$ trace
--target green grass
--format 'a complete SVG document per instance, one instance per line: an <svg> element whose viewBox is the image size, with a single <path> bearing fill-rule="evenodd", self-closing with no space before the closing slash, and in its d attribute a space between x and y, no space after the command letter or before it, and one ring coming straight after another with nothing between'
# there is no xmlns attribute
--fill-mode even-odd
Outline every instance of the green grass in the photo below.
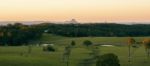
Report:
<svg viewBox="0 0 150 66"><path fill-rule="evenodd" d="M66 45L70 44L71 40L75 40L77 42L77 46L74 48L73 49L70 58L70 66L79 66L79 64L81 61L90 57L89 53L92 52L81 44L85 40L90 40L94 43L106 42L111 43L126 43L126 41L127 37L82 37L78 38L66 37L59 36L48 34L44 34L42 38L36 42L39 43L37 42L48 43L52 43L57 44L54 46L58 49L57 50L56 52L44 52L42 51L42 47L38 47L34 46L32 48L32 53L30 54L27 53L28 49L28 47L26 46L17 46L11 47L13 46L0 47L0 66L66 66L66 64L62 62L62 57L64 49L64 45ZM102 55L106 53L113 53L117 55L120 61L121 65L122 66L149 66L150 64L150 60L147 59L146 56L145 52L144 47L141 47L136 49L132 49L133 52L132 61L130 64L128 61L128 50L127 46L115 46L113 47L99 47L100 49L100 54ZM134 38L138 41L142 41L142 39L146 38L150 38L148 37L136 37Z"/></svg>
<svg viewBox="0 0 150 66"><path fill-rule="evenodd" d="M111 44L115 43L113 44L118 43L122 43L126 44L127 42L128 37L79 37L75 38L71 37L66 37L58 36L50 34L44 34L42 38L39 40L38 41L38 42L47 43L52 43L56 45L63 45L70 44L73 39L77 44L78 45L82 45L83 41L88 40L92 41L94 44L105 43L113 43ZM133 37L136 41L140 42L145 38L150 38L150 37Z"/></svg>
<svg viewBox="0 0 150 66"><path fill-rule="evenodd" d="M27 47L0 47L0 66L66 66L65 63L62 63L63 48L65 47L61 46L60 46L56 52L43 52L41 47L33 47L33 50L31 54L27 54ZM107 53L113 53L117 55L118 55L121 65L122 66L149 66L150 64L150 60L148 61L147 59L144 51L145 51L143 47L137 48L138 49L133 49L134 51L134 53L132 57L132 60L131 65L128 61L128 48L126 47L120 47L114 46L116 47L100 47L100 53L101 55ZM82 47L78 47L73 49L70 57L70 66L78 66L81 60L91 57L90 56L88 53L91 51L86 48ZM23 55L20 54L23 53Z"/></svg>

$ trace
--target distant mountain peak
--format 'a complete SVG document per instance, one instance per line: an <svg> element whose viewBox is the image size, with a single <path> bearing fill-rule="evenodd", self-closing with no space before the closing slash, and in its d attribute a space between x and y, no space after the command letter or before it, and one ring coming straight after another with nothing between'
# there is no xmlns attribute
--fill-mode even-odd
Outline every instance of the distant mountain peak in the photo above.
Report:
<svg viewBox="0 0 150 66"><path fill-rule="evenodd" d="M79 22L75 19L71 19L70 21L65 21L68 23L73 24L77 24Z"/></svg>

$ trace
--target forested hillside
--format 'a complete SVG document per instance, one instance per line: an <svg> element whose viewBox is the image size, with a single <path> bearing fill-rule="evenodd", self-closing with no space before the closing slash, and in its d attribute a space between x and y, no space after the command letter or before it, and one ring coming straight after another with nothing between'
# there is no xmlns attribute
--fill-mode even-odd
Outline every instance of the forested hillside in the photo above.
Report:
<svg viewBox="0 0 150 66"><path fill-rule="evenodd" d="M29 41L30 42L32 40L34 40L40 38L42 36L43 30L40 26L41 25L24 25L20 23L15 23L17 24L10 24L3 26L5 25L1 26L0 27L0 45L12 45L14 46L19 45L23 45L21 44L27 45Z"/></svg>
<svg viewBox="0 0 150 66"><path fill-rule="evenodd" d="M21 44L27 45L30 41L38 39L42 36L43 33L46 33L58 35L69 37L89 37L87 36L94 37L122 37L137 36L135 37L142 36L150 36L150 25L142 24L126 25L122 24L106 23L108 24L104 23L86 24L60 24L44 23L33 25L24 25L20 23L14 23L16 24L1 25L0 28L0 45L23 45Z"/></svg>
<svg viewBox="0 0 150 66"><path fill-rule="evenodd" d="M132 36L150 36L150 25L142 24L127 25L121 24L107 23L109 24L103 23L99 23L95 24L49 24L49 25L47 24L48 29L48 33L50 33L64 36L75 37L79 37L94 36L105 36L109 37L112 36L112 37L116 36L120 37L125 36L125 37Z"/></svg>

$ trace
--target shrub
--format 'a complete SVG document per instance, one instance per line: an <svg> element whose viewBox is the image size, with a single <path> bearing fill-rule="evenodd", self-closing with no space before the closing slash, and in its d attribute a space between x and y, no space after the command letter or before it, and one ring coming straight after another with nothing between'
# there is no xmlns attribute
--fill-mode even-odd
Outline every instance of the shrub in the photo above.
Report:
<svg viewBox="0 0 150 66"><path fill-rule="evenodd" d="M76 45L75 41L72 41L71 44L71 46L75 46Z"/></svg>
<svg viewBox="0 0 150 66"><path fill-rule="evenodd" d="M88 46L92 45L92 42L88 40L86 40L82 43L86 46Z"/></svg>
<svg viewBox="0 0 150 66"><path fill-rule="evenodd" d="M43 47L43 51L50 51L54 52L55 50L56 49L52 46L50 45L46 45L48 46Z"/></svg>
<svg viewBox="0 0 150 66"><path fill-rule="evenodd" d="M118 57L114 54L110 53L106 54L105 54L99 57L96 63L96 66L120 66Z"/></svg>

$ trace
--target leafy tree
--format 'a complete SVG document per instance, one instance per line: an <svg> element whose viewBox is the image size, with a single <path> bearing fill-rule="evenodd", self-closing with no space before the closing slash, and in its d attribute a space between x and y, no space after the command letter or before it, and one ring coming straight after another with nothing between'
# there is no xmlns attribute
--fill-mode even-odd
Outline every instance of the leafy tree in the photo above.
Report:
<svg viewBox="0 0 150 66"><path fill-rule="evenodd" d="M100 56L96 62L96 66L120 66L119 60L117 56L115 54L109 53L107 54L103 54L105 55Z"/></svg>
<svg viewBox="0 0 150 66"><path fill-rule="evenodd" d="M92 43L92 42L88 40L85 40L83 43L83 45L87 46L87 47L93 44Z"/></svg>
<svg viewBox="0 0 150 66"><path fill-rule="evenodd" d="M130 37L129 39L128 37L128 62L132 61L131 60L131 47L134 43L135 45L135 40L134 39Z"/></svg>
<svg viewBox="0 0 150 66"><path fill-rule="evenodd" d="M71 44L71 46L75 46L76 45L75 41L72 41Z"/></svg>
<svg viewBox="0 0 150 66"><path fill-rule="evenodd" d="M92 49L92 54L94 59L97 59L99 57L100 53L99 47L98 46L94 46L90 49Z"/></svg>
<svg viewBox="0 0 150 66"><path fill-rule="evenodd" d="M31 54L32 50L32 45L29 45L28 48L28 54Z"/></svg>
<svg viewBox="0 0 150 66"><path fill-rule="evenodd" d="M149 58L150 52L150 39L144 39L143 42L147 56L147 58Z"/></svg>
<svg viewBox="0 0 150 66"><path fill-rule="evenodd" d="M72 47L70 46L66 46L63 54L63 61L66 62L66 65L69 66L69 65L70 61L69 63L71 53Z"/></svg>

